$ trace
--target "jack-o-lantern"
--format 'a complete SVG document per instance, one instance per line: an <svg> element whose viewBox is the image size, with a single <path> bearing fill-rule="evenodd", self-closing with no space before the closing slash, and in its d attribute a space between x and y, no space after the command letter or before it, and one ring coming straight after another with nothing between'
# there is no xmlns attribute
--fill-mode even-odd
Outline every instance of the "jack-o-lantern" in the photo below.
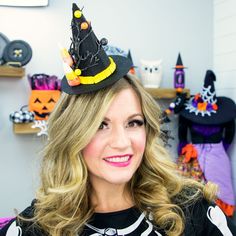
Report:
<svg viewBox="0 0 236 236"><path fill-rule="evenodd" d="M32 90L29 102L29 110L33 112L34 112L36 121L37 120L46 120L51 112L53 111L54 107L60 96L60 91L56 90Z"/></svg>
<svg viewBox="0 0 236 236"><path fill-rule="evenodd" d="M56 103L59 100L61 92L60 91L60 82L55 75L50 77L50 76L43 74L36 74L31 77L29 75L28 78L32 89L31 94L29 100L29 110L35 114L35 120L47 120L49 115L53 110Z"/></svg>

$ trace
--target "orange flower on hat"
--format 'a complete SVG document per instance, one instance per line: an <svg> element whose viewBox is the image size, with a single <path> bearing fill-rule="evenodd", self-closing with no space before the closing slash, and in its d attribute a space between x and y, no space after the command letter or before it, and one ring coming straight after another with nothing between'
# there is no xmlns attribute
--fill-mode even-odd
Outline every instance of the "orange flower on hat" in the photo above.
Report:
<svg viewBox="0 0 236 236"><path fill-rule="evenodd" d="M194 100L198 100L199 96L200 98L200 93L199 93L194 96Z"/></svg>
<svg viewBox="0 0 236 236"><path fill-rule="evenodd" d="M202 111L206 110L207 104L206 102L202 103L198 103L198 104L197 106L198 110L202 110Z"/></svg>
<svg viewBox="0 0 236 236"><path fill-rule="evenodd" d="M212 105L213 110L218 110L218 105L215 103L213 104Z"/></svg>

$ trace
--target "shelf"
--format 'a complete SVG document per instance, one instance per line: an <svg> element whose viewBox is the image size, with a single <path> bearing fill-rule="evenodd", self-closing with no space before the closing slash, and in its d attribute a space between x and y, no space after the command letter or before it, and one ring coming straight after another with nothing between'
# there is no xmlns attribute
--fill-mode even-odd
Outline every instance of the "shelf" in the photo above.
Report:
<svg viewBox="0 0 236 236"><path fill-rule="evenodd" d="M174 99L176 96L176 89L172 88L145 88L145 90L149 93L156 99ZM13 129L14 133L19 134L36 134L41 131L40 130L39 128L32 128L32 125L34 125L34 122L30 123L16 124L13 123ZM182 91L188 93L188 98L190 95L190 91L189 89L185 89Z"/></svg>
<svg viewBox="0 0 236 236"><path fill-rule="evenodd" d="M6 66L4 65L2 66L0 66L0 77L8 77L23 78L21 77L25 76L25 68L21 67Z"/></svg>
<svg viewBox="0 0 236 236"><path fill-rule="evenodd" d="M172 88L145 88L146 91L156 99L172 99L176 97L176 89ZM184 90L182 91L187 93L187 97L190 97L190 89L182 89Z"/></svg>
<svg viewBox="0 0 236 236"><path fill-rule="evenodd" d="M30 122L32 123L25 123L17 124L13 123L13 130L15 134L35 134L41 131L40 130L39 128L32 128L32 125L34 125L34 122Z"/></svg>

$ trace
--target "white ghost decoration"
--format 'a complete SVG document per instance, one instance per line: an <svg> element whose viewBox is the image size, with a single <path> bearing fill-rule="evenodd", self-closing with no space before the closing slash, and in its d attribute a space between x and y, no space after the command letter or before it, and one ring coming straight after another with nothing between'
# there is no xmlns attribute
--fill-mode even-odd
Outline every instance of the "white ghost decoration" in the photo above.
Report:
<svg viewBox="0 0 236 236"><path fill-rule="evenodd" d="M152 61L148 60L141 60L141 80L144 87L151 88L159 88L161 83L162 77L162 60L160 59L161 60L156 60Z"/></svg>

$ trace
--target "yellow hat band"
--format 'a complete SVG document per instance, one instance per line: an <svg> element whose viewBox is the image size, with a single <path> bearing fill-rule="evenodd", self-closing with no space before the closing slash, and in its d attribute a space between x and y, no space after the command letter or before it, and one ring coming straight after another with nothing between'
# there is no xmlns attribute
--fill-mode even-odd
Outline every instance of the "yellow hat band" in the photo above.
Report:
<svg viewBox="0 0 236 236"><path fill-rule="evenodd" d="M108 77L115 71L116 67L116 65L114 61L111 57L109 57L110 63L110 65L105 69L99 73L94 76L79 76L81 84L94 84L98 83L102 81Z"/></svg>

